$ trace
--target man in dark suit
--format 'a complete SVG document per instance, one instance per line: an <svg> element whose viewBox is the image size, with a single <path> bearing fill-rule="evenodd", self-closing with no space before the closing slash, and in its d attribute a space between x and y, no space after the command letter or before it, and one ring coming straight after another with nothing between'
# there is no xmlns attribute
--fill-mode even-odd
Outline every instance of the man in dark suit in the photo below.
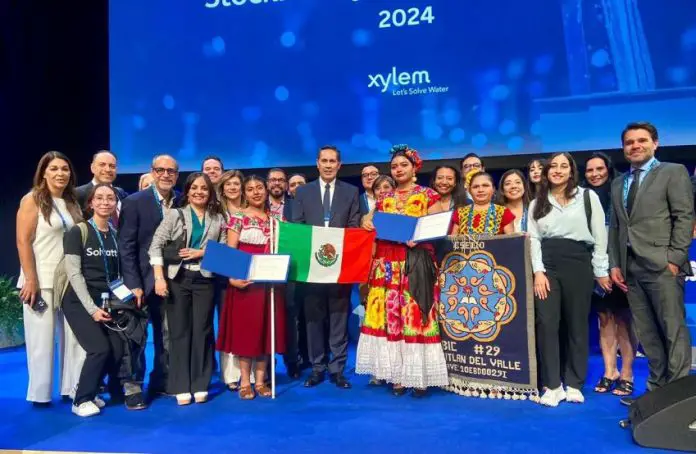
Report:
<svg viewBox="0 0 696 454"><path fill-rule="evenodd" d="M631 123L623 130L622 137L624 155L631 165L631 171L613 180L611 194L613 207L609 233L609 256L612 282L627 294L635 328L649 362L648 391L653 390L689 374L691 363L691 344L685 318L684 291L685 276L693 274L687 254L692 238L694 201L690 178L684 166L670 163L660 163L654 156L659 143L657 130L651 123ZM624 398L621 403L630 404L633 400Z"/></svg>
<svg viewBox="0 0 696 454"><path fill-rule="evenodd" d="M302 293L302 285L298 285L294 282L287 282L286 287L286 293L285 297L286 305L286 352L283 357L288 376L294 380L300 378L300 371L310 365L307 351L306 328ZM292 222L292 209L297 188L306 184L306 177L302 174L292 174L288 180L288 191L284 200L283 217L287 222Z"/></svg>
<svg viewBox="0 0 696 454"><path fill-rule="evenodd" d="M167 155L160 155L153 159L151 172L154 179L153 185L146 189L130 196L124 200L118 239L124 283L134 294L138 304L147 306L152 326L155 353L153 370L150 375L149 389L154 392L166 392L168 364L168 345L166 320L164 316L163 300L154 293L154 276L148 252L153 236L165 213L176 206L176 195L174 189L178 176L178 165L175 159ZM141 370L139 379L143 380L145 371Z"/></svg>
<svg viewBox="0 0 696 454"><path fill-rule="evenodd" d="M309 356L312 364L312 374L305 382L306 387L314 387L323 381L325 372L328 366L331 381L341 388L346 389L352 386L343 374L347 358L348 338L348 328L347 324L350 308L351 285L331 284L307 284L303 291ZM359 226L360 218L358 196L358 189L351 185L337 180L336 176L341 166L340 152L335 146L324 146L318 151L317 164L320 176L317 180L297 189L292 210L292 222L318 226L343 228ZM330 354L325 347L329 344ZM328 324L328 344L326 330Z"/></svg>
<svg viewBox="0 0 696 454"><path fill-rule="evenodd" d="M75 189L77 198L79 205L84 212L87 200L94 186L98 184L104 184L113 185L117 175L117 158L113 152L106 150L101 150L94 154L90 169L93 175L93 179L88 183L80 186ZM114 186L118 199L117 209L112 222L118 228L119 215L122 208L122 201L127 197L127 193L121 188Z"/></svg>

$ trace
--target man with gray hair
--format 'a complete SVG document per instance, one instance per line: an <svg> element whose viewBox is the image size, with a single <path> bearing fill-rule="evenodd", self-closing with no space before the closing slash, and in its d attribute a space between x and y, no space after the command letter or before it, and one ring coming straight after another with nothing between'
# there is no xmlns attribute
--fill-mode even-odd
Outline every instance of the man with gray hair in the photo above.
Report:
<svg viewBox="0 0 696 454"><path fill-rule="evenodd" d="M178 164L171 155L158 155L152 160L151 173L153 180L153 185L128 197L123 201L118 242L122 265L124 283L133 293L139 306L146 306L152 325L155 354L154 363L149 382L149 392L166 393L168 369L168 333L162 299L155 294L154 289L155 280L148 252L155 231L168 211L176 207L177 195L174 190L178 175ZM130 394L126 388L126 406L131 409L141 409L147 406L141 393ZM138 381L143 382L145 369L145 362L143 356L141 369L136 373Z"/></svg>

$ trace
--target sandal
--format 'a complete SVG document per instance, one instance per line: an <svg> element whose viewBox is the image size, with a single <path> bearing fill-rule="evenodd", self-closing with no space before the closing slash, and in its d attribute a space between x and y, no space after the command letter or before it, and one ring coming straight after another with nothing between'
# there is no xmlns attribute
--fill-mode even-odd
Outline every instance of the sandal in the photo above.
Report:
<svg viewBox="0 0 696 454"><path fill-rule="evenodd" d="M239 389L239 384L235 382L236 383L231 383L227 384L227 387L229 391L233 392L237 392Z"/></svg>
<svg viewBox="0 0 696 454"><path fill-rule="evenodd" d="M596 386L594 387L594 391L598 393L607 393L613 390L618 380L614 380L606 377L602 377Z"/></svg>
<svg viewBox="0 0 696 454"><path fill-rule="evenodd" d="M265 398L272 397L272 391L270 387L269 387L264 383L264 384L255 386L256 393L260 396Z"/></svg>
<svg viewBox="0 0 696 454"><path fill-rule="evenodd" d="M612 392L614 395L623 397L632 395L634 390L634 386L632 381L621 379L619 379L616 386Z"/></svg>
<svg viewBox="0 0 696 454"><path fill-rule="evenodd" d="M242 400L251 400L255 398L255 394L250 385L248 386L241 386L239 389L239 398Z"/></svg>

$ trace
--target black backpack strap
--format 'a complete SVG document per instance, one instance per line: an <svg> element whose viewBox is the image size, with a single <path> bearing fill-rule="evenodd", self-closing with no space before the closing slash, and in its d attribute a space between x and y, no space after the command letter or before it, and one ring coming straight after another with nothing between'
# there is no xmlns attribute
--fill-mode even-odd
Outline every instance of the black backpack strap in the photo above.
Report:
<svg viewBox="0 0 696 454"><path fill-rule="evenodd" d="M188 238L186 225L185 220L183 213L183 211L181 208L177 208L176 210L178 214L180 220L182 224L184 241L184 246L188 248Z"/></svg>
<svg viewBox="0 0 696 454"><path fill-rule="evenodd" d="M590 189L585 188L583 194L583 198L585 211L588 230L592 235L591 217L592 219L592 208L590 198Z"/></svg>

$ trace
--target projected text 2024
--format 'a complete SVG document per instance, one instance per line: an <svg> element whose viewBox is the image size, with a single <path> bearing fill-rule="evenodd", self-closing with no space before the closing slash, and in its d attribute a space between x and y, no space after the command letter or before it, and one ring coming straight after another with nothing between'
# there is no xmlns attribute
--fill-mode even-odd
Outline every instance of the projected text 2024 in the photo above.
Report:
<svg viewBox="0 0 696 454"><path fill-rule="evenodd" d="M431 24L435 19L432 6L428 5L423 8L414 7L406 9L383 10L378 13L379 17L381 18L379 22L379 28L397 28L407 26L418 26L424 24Z"/></svg>

